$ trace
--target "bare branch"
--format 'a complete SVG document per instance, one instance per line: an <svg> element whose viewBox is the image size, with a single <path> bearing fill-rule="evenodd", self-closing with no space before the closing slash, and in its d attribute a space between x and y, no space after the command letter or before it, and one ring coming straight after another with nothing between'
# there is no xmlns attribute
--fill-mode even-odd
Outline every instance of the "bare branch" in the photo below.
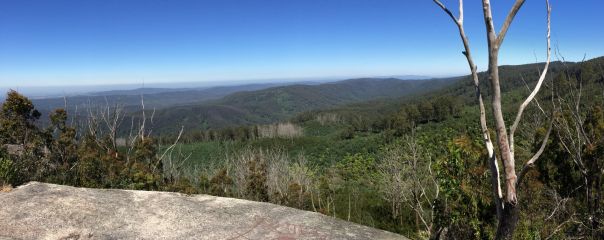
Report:
<svg viewBox="0 0 604 240"><path fill-rule="evenodd" d="M517 13L525 2L525 0L516 0L516 1L512 7L505 20L500 31L497 36L497 47L501 46L502 43L513 20ZM549 21L549 2L548 5L548 23Z"/></svg>
<svg viewBox="0 0 604 240"><path fill-rule="evenodd" d="M154 122L154 117L156 110L155 106L153 109L153 111L151 117L150 118L152 126L154 124L153 120Z"/></svg>
<svg viewBox="0 0 604 240"><path fill-rule="evenodd" d="M541 106L538 99L535 99L535 103L538 108L541 112L542 113L546 116L548 115L546 114L544 109ZM521 73L521 80L522 80L524 84L527 89L528 90L530 91L531 90L527 83ZM552 92L552 96L553 98L553 94Z"/></svg>
<svg viewBox="0 0 604 240"><path fill-rule="evenodd" d="M460 16L458 20L449 9L439 0L433 0L433 2L437 4L442 10L446 12L449 17L458 25L462 25L461 24L463 21L463 0L458 1L460 2L459 7L460 5Z"/></svg>
<svg viewBox="0 0 604 240"><path fill-rule="evenodd" d="M181 130L180 130L178 135L174 143L166 149L159 159L160 162L165 156L166 154L167 153L175 147L178 143L181 137L184 130L184 126L181 126Z"/></svg>
<svg viewBox="0 0 604 240"><path fill-rule="evenodd" d="M518 186L521 182L524 176L528 171L534 164L539 158L543 152L546 146L553 127L554 119L553 113L548 128L548 129L545 135L542 143L538 151L526 162L521 171L518 178L517 185Z"/></svg>
<svg viewBox="0 0 604 240"><path fill-rule="evenodd" d="M143 84L143 89L141 92L141 96L140 94L141 100L142 114L143 120L142 118L142 123L139 130L139 134L142 140L144 140L145 134L145 124L146 120L145 111L144 98L143 94L144 88L144 82Z"/></svg>
<svg viewBox="0 0 604 240"><path fill-rule="evenodd" d="M547 74L551 58L550 33L550 28L551 8L549 4L549 0L546 0L547 6L547 38L546 36L547 44L547 58L544 69L542 71L535 87L531 93L519 107L515 120L510 130L509 136L510 150L513 158L514 154L514 135L520 122L522 118L523 113L525 109L535 97L539 91L544 81Z"/></svg>

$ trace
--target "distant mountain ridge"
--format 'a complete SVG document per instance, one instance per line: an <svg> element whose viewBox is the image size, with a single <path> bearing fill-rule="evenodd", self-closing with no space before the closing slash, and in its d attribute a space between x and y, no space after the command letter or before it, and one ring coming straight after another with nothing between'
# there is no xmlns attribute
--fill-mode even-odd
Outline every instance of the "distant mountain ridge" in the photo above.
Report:
<svg viewBox="0 0 604 240"><path fill-rule="evenodd" d="M456 78L431 80L403 80L392 78L362 78L312 85L299 84L284 86L274 87L253 91L236 92L219 99L213 100L200 104L193 104L178 106L157 110L154 117L154 128L161 132L171 132L183 126L187 129L200 129L219 128L240 125L269 123L287 119L301 112L312 110L329 108L352 103L385 98L395 98L432 91L454 83Z"/></svg>
<svg viewBox="0 0 604 240"><path fill-rule="evenodd" d="M127 114L126 122L131 122L130 118L137 122L141 116L141 94L144 99L146 111L153 111L153 133L171 133L178 130L182 126L189 130L214 129L242 125L271 123L288 119L299 113L306 111L331 108L343 105L379 99L396 98L433 91L453 83L455 78L423 80L403 80L395 78L358 78L331 82L267 83L185 89L179 88L145 88L96 92L78 96L68 96L64 98L33 99L35 105L45 116L54 109L67 105L68 111L80 119L84 119L88 108L122 106ZM41 125L47 124L45 118L41 118Z"/></svg>
<svg viewBox="0 0 604 240"><path fill-rule="evenodd" d="M197 103L220 98L232 93L242 91L251 91L284 85L277 83L267 83L263 84L251 84L231 86L206 87L196 88L142 88L130 90L118 90L95 92L84 95L70 96L63 98L34 99L33 101L37 108L46 111L50 111L54 109L64 107L66 101L68 108L73 109L76 107L85 108L90 105L95 106L103 106L108 105L113 106L118 104L128 108L136 109L141 103L141 95L143 95L146 107L153 108L160 108L178 105Z"/></svg>
<svg viewBox="0 0 604 240"><path fill-rule="evenodd" d="M402 80L422 80L433 79L437 79L434 77L427 76L421 75L390 75L386 76L380 76L375 78L394 78Z"/></svg>
<svg viewBox="0 0 604 240"><path fill-rule="evenodd" d="M320 114L335 114L345 118L357 118L361 117L375 120L380 118L380 116L396 114L406 105L417 104L426 99L436 99L442 97L454 97L463 102L465 106L476 104L476 98L473 82L470 75L458 77L454 83L436 90L427 92L419 96L405 96L401 98L378 99L344 105L327 109L304 112L295 118L304 119L308 116ZM597 85L589 85L585 82L585 98L589 95L589 91L597 91L604 83L604 56L580 62L571 62L551 61L545 84L541 94L546 95L552 90L552 80L555 91L567 91L567 89L557 89L557 81L563 81L568 74L578 74L587 79L597 79ZM523 100L534 86L545 63L542 62L518 65L503 65L499 67L501 90L504 95L504 100L510 102ZM482 93L486 100L490 97L489 84L486 72L478 72L481 82ZM517 105L512 104L507 106L506 111L516 111Z"/></svg>

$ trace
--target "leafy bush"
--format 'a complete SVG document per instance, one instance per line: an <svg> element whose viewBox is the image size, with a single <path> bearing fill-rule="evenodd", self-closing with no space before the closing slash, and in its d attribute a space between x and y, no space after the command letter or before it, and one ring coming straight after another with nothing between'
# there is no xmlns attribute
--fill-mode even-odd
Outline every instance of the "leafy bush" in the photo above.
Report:
<svg viewBox="0 0 604 240"><path fill-rule="evenodd" d="M13 185L14 183L15 171L13 161L7 158L0 157L0 185Z"/></svg>

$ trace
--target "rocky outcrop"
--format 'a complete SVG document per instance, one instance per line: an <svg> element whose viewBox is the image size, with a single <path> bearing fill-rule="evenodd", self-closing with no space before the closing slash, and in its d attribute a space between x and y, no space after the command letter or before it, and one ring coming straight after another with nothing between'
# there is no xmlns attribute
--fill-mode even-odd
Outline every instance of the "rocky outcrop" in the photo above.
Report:
<svg viewBox="0 0 604 240"><path fill-rule="evenodd" d="M186 195L178 193L80 188L36 182L32 182L7 192L0 193L0 239L405 239L404 237L388 232L340 220L320 214L266 203L204 195Z"/></svg>

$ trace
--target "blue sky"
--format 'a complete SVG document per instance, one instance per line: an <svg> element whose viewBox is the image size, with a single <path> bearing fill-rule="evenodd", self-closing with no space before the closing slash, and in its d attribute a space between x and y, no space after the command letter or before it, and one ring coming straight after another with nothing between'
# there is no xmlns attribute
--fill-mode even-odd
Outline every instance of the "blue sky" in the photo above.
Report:
<svg viewBox="0 0 604 240"><path fill-rule="evenodd" d="M461 53L462 47L456 29L446 15L429 0L198 0L194 1L140 0L38 0L0 0L0 87L26 86L75 85L157 82L214 81L404 75L448 76L468 74L467 66ZM590 58L604 55L604 19L600 16L604 2L597 0L550 0L553 7L552 24L552 44L557 45L567 60L580 60L585 53ZM500 64L519 64L545 60L545 0L527 0L511 28L501 51ZM479 68L484 70L486 63L486 43L480 1L469 0L465 2L466 27ZM496 25L499 26L512 4L513 0L493 0ZM457 1L444 0L449 7L457 10Z"/></svg>

